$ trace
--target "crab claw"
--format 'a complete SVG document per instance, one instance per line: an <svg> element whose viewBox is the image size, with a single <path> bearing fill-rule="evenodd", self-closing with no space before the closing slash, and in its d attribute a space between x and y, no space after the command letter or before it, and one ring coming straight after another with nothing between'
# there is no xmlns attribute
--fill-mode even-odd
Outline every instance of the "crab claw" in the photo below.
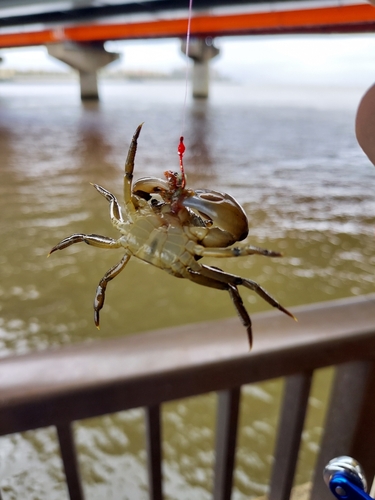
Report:
<svg viewBox="0 0 375 500"><path fill-rule="evenodd" d="M147 200L149 199L151 194L155 194L168 192L170 188L169 183L165 180L158 178L148 177L144 177L137 180L133 185L133 194L141 197Z"/></svg>
<svg viewBox="0 0 375 500"><path fill-rule="evenodd" d="M185 207L196 210L204 217L211 219L216 227L210 229L210 232L205 239L206 246L228 246L247 237L248 233L248 220L246 214L241 206L233 197L228 194L210 190L198 189L193 192L193 195L185 198L182 203ZM212 242L206 239L212 237Z"/></svg>

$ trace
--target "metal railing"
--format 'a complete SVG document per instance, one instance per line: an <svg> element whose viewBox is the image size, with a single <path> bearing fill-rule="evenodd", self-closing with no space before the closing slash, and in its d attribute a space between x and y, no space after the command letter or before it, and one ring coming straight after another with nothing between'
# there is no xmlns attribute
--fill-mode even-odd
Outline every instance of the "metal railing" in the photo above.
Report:
<svg viewBox="0 0 375 500"><path fill-rule="evenodd" d="M362 464L368 477L373 476L375 470L375 294L367 296L299 307L293 310L300 322L295 323L277 312L253 315L255 337L253 351L249 354L246 336L238 319L190 325L126 337L6 358L0 361L0 436L52 425L56 427L69 492L71 500L84 499L72 429L73 421L138 407L145 407L150 499L155 500L163 498L160 406L163 402L218 391L215 461L214 500L225 500L231 497L241 390L242 385L280 377L286 377L285 393L282 406L270 485L269 500L285 500L289 498L293 482L313 374L315 369L335 365L335 376L312 491L313 500L327 500L331 496L321 478L322 467L333 457L345 454L355 456Z"/></svg>

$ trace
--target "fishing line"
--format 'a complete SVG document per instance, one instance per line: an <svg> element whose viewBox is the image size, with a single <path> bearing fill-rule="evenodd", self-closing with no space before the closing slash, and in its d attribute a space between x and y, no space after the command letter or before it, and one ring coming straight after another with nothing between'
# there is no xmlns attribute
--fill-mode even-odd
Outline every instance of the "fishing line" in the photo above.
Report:
<svg viewBox="0 0 375 500"><path fill-rule="evenodd" d="M185 187L185 176L183 162L183 155L185 151L184 138L183 136L185 127L185 121L187 98L188 85L189 69L189 54L190 36L191 26L192 10L192 6L193 0L189 0L188 19L187 31L186 40L186 59L185 82L185 92L182 113L182 125L179 143L178 148L178 153L180 161L180 169L182 177L182 187Z"/></svg>
<svg viewBox="0 0 375 500"><path fill-rule="evenodd" d="M192 6L193 0L189 0L188 21L186 39L186 57L185 80L185 90L183 106L182 117L182 125L181 136L183 135L185 124L186 105L187 101L188 82L189 72L189 56L190 38L191 26L192 10Z"/></svg>

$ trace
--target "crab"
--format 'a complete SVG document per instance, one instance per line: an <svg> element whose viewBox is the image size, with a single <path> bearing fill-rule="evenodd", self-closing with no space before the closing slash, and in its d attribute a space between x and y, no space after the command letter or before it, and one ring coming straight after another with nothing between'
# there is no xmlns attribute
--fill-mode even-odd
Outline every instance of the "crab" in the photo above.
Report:
<svg viewBox="0 0 375 500"><path fill-rule="evenodd" d="M181 162L181 172L177 173L169 171L165 172L165 179L149 177L140 178L133 184L133 173L138 139L142 128L142 124L137 127L131 142L125 164L124 187L124 198L125 208L123 212L115 196L104 188L96 184L91 184L109 202L110 218L113 225L122 235L117 239L95 234L74 234L64 239L52 248L49 254L81 242L97 247L108 249L122 249L126 251L120 261L107 271L100 281L96 291L94 302L94 323L99 329L99 315L104 303L107 284L122 271L133 256L157 267L178 278L184 278L198 284L228 292L247 332L250 348L252 347L252 327L250 318L237 287L243 286L255 292L272 306L295 319L296 318L256 282L198 262L204 257L224 258L257 255L269 257L280 257L281 253L245 244L237 244L247 237L249 229L247 217L242 207L231 195L212 190L200 189L193 190L186 187L186 180Z"/></svg>

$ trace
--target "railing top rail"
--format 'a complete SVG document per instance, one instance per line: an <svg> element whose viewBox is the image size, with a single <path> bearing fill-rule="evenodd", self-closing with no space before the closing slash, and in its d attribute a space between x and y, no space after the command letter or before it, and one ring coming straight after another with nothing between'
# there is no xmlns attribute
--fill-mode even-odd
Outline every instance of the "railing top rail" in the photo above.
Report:
<svg viewBox="0 0 375 500"><path fill-rule="evenodd" d="M157 404L165 401L240 385L357 359L375 358L375 294L366 296L310 305L292 309L299 321L295 323L278 312L253 315L254 341L253 351L249 353L246 334L237 318L200 324L193 324L126 337L59 348L6 358L0 360L0 433L4 434L66 421L80 419L129 408Z"/></svg>

